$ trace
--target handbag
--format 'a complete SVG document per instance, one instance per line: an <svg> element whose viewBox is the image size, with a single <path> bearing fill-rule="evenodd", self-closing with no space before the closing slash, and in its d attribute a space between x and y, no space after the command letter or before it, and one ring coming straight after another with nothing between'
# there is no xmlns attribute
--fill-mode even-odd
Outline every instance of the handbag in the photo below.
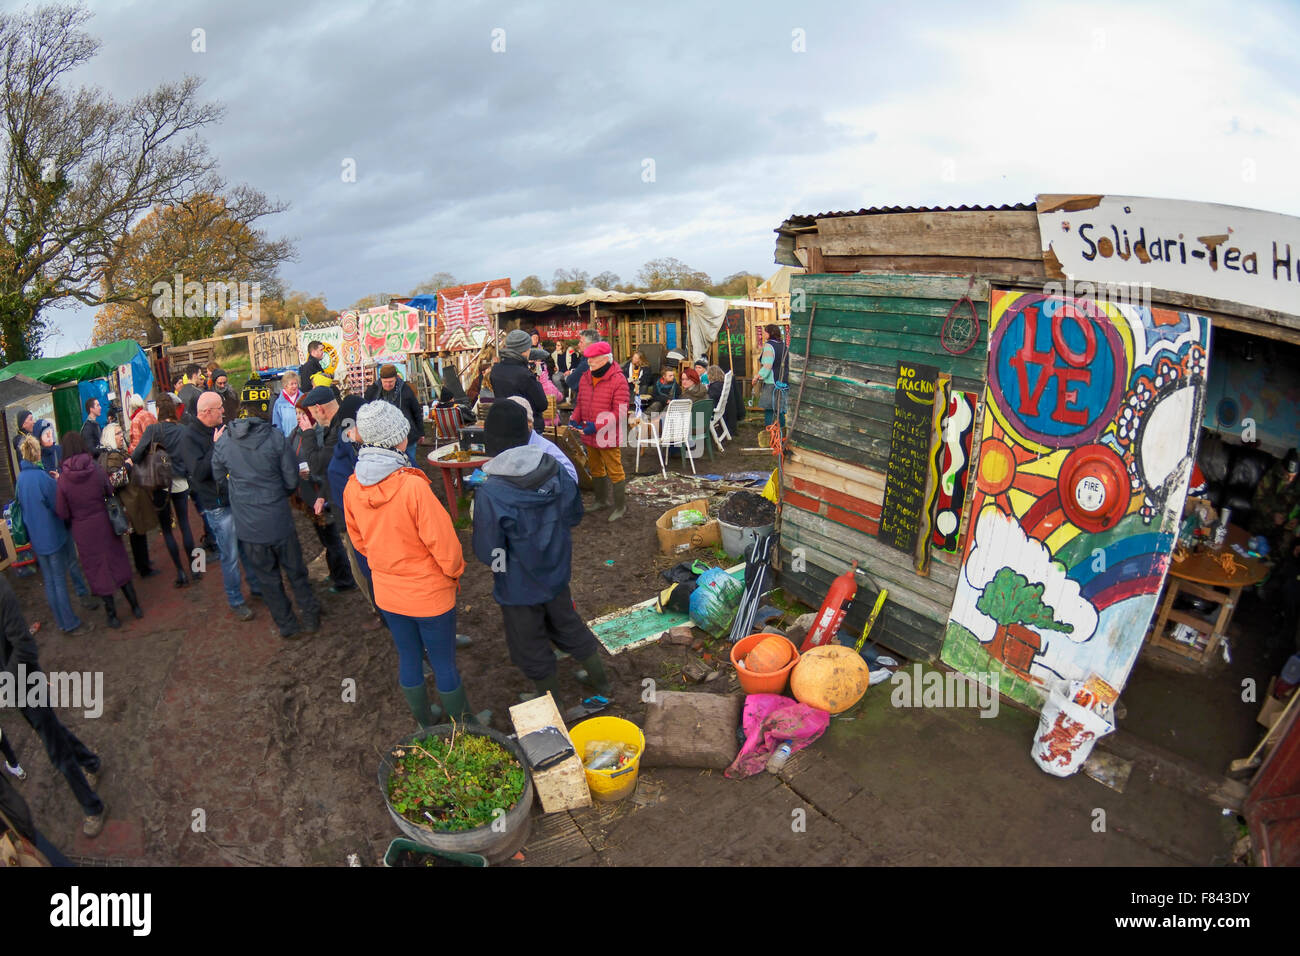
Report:
<svg viewBox="0 0 1300 956"><path fill-rule="evenodd" d="M117 495L111 495L105 500L105 504L111 526L115 535L119 536L126 533L130 528L125 510Z"/></svg>
<svg viewBox="0 0 1300 956"><path fill-rule="evenodd" d="M108 477L110 484L116 491L126 487L130 482L130 477L128 469L124 464L108 472Z"/></svg>
<svg viewBox="0 0 1300 956"><path fill-rule="evenodd" d="M11 867L50 867L51 863L32 841L19 833L5 814L0 811L0 823L5 827L0 833L0 868Z"/></svg>
<svg viewBox="0 0 1300 956"><path fill-rule="evenodd" d="M131 480L140 487L150 491L170 487L173 476L173 469L171 459L165 448L157 442L152 442L145 457L134 469L131 475Z"/></svg>

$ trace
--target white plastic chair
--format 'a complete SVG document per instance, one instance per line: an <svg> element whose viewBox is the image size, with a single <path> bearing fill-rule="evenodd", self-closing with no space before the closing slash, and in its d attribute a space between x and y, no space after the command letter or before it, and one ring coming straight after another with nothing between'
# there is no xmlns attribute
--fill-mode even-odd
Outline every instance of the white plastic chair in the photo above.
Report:
<svg viewBox="0 0 1300 956"><path fill-rule="evenodd" d="M730 440L732 436L724 421L724 413L726 409L733 378L733 371L727 371L723 381L723 386L718 400L715 406L713 415L709 425L709 430L719 451L723 451L723 439Z"/></svg>
<svg viewBox="0 0 1300 956"><path fill-rule="evenodd" d="M629 434L629 441L635 448L634 474L639 474L639 460L642 447L654 447L662 470L666 476L663 459L659 444L658 421L659 416L646 412L641 415L641 421L635 426L635 430Z"/></svg>
<svg viewBox="0 0 1300 956"><path fill-rule="evenodd" d="M694 460L690 453L691 437L691 416L693 402L689 399L677 399L669 403L658 424L657 431L653 440L646 439L647 444L653 443L660 457L661 469L666 478L666 460L668 451L673 447L681 447L683 456L690 460L692 472L696 472Z"/></svg>

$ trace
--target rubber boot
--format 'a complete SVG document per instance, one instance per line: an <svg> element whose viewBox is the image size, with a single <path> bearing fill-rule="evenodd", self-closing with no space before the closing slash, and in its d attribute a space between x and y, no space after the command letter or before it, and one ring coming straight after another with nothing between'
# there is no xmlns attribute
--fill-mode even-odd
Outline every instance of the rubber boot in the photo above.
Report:
<svg viewBox="0 0 1300 956"><path fill-rule="evenodd" d="M606 670L598 652L579 662L583 667L575 673L575 679L581 684L594 688L600 696L611 697L613 692Z"/></svg>
<svg viewBox="0 0 1300 956"><path fill-rule="evenodd" d="M611 522L617 521L625 515L626 509L626 481L612 483L613 510L607 520Z"/></svg>
<svg viewBox="0 0 1300 956"><path fill-rule="evenodd" d="M610 506L612 495L612 484L608 476L592 477L592 482L596 500L591 506L587 508L587 512L595 512Z"/></svg>
<svg viewBox="0 0 1300 956"><path fill-rule="evenodd" d="M471 710L463 683L453 691L441 692L441 697L449 718L459 723L475 723L486 727L491 719L492 711L485 711L475 714Z"/></svg>
<svg viewBox="0 0 1300 956"><path fill-rule="evenodd" d="M123 586L122 590L127 598L135 618L140 619L144 617L144 612L139 602L133 583L129 582Z"/></svg>
<svg viewBox="0 0 1300 956"><path fill-rule="evenodd" d="M118 628L122 625L116 614L115 602L112 595L106 595L101 598L107 617L107 626L110 628Z"/></svg>
<svg viewBox="0 0 1300 956"><path fill-rule="evenodd" d="M430 704L425 683L413 687L399 686L408 707L422 729L426 729L440 723L443 718L443 712L441 708Z"/></svg>
<svg viewBox="0 0 1300 956"><path fill-rule="evenodd" d="M553 674L546 678L534 681L536 692L519 694L521 702L527 702L545 695L549 691L557 705L560 697L558 685L558 674Z"/></svg>

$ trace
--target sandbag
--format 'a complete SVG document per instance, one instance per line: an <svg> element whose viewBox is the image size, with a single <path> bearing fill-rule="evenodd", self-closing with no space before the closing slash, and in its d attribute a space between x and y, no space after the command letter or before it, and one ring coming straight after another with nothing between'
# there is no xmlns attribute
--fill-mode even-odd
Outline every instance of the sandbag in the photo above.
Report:
<svg viewBox="0 0 1300 956"><path fill-rule="evenodd" d="M729 695L659 691L648 705L644 727L646 748L641 764L647 766L673 766L725 770L734 760L739 750L736 732L741 720L742 697Z"/></svg>

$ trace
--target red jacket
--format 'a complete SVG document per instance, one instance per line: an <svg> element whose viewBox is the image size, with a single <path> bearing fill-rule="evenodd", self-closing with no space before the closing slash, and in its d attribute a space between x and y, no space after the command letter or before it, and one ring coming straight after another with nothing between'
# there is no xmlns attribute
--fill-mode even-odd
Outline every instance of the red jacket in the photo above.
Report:
<svg viewBox="0 0 1300 956"><path fill-rule="evenodd" d="M596 434L582 434L582 442L590 447L609 448L620 447L624 430L629 394L628 382L620 366L611 361L607 366L608 370L599 380L593 379L590 369L584 372L579 384L578 396L569 422L580 426L590 422L596 425Z"/></svg>

